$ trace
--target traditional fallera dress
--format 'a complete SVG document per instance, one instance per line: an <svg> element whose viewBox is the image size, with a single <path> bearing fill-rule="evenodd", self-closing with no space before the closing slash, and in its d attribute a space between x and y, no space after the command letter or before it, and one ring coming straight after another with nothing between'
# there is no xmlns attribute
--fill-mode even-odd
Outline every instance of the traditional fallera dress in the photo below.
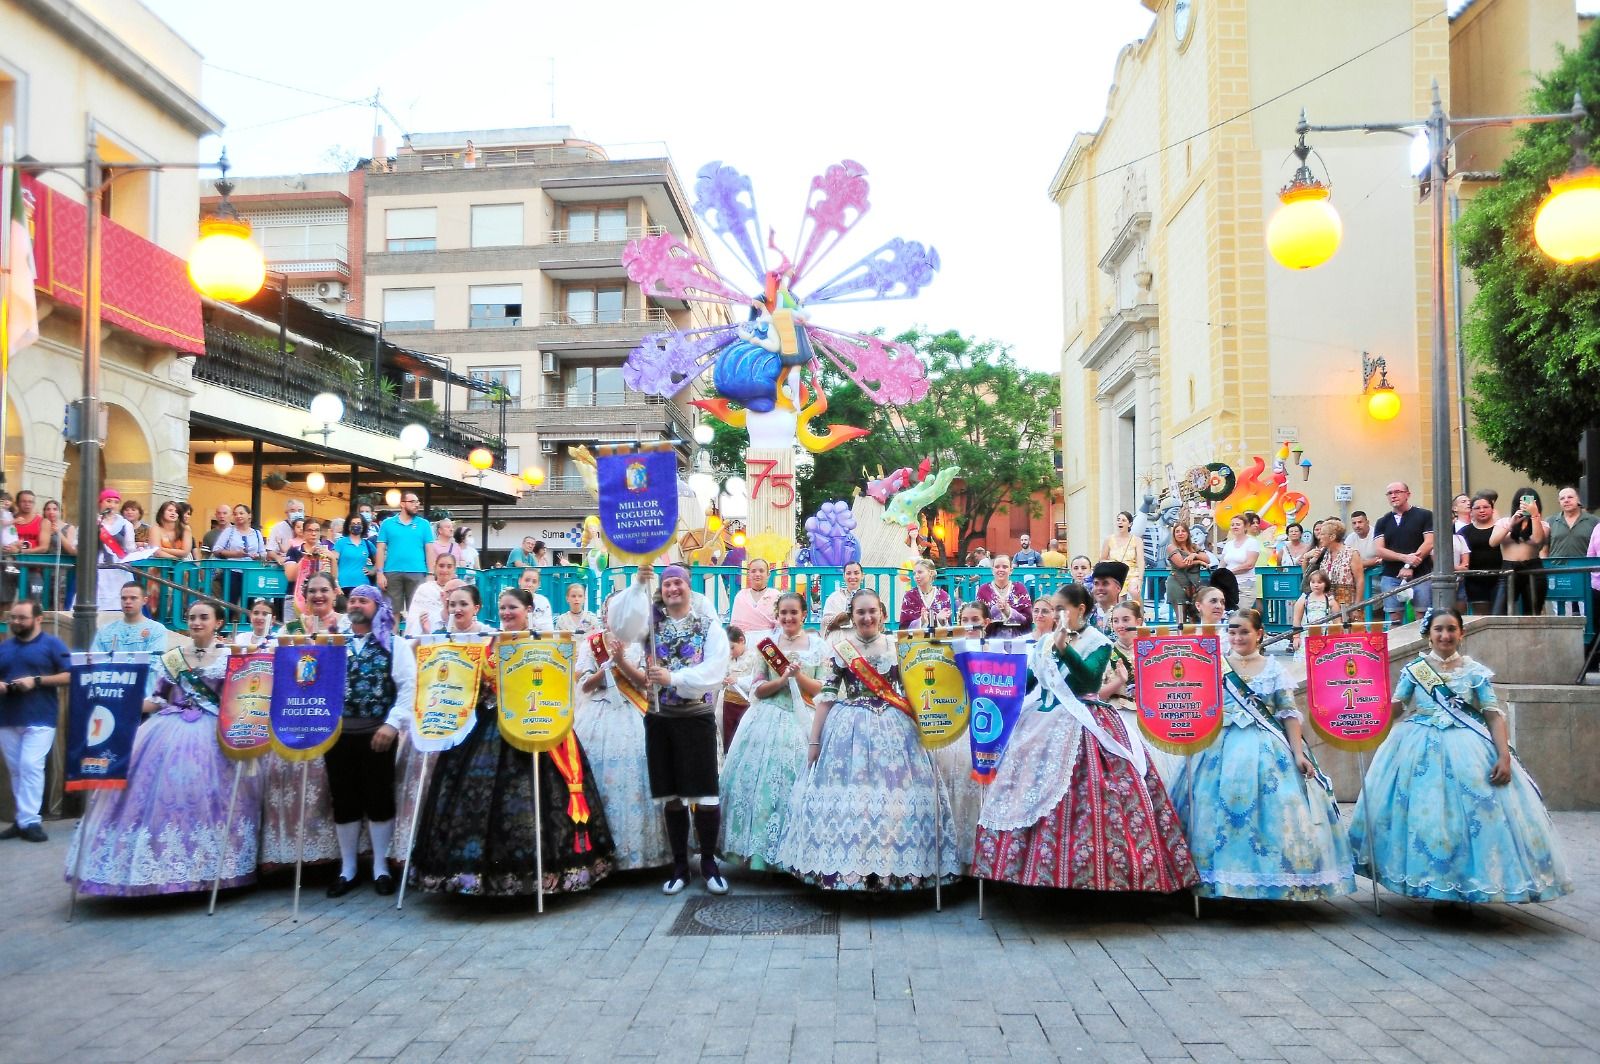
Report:
<svg viewBox="0 0 1600 1064"><path fill-rule="evenodd" d="M744 715L726 756L720 778L722 843L719 849L727 859L747 860L754 869L766 868L765 854L778 833L779 824L797 779L805 770L811 720L810 708L795 701L792 685L786 683L770 696L756 699ZM825 640L818 634L804 633L799 641L792 643L780 633L773 639L778 649L808 677L821 681L829 653ZM772 681L779 675L754 647L745 653L756 661L751 686Z"/></svg>
<svg viewBox="0 0 1600 1064"><path fill-rule="evenodd" d="M934 626L934 618L942 613L948 619L940 623L948 625L954 622L955 614L949 593L943 588L934 588L925 595L920 589L914 586L901 598L899 616L899 629L903 631L914 628L925 628Z"/></svg>
<svg viewBox="0 0 1600 1064"><path fill-rule="evenodd" d="M1113 639L1111 654L1107 667L1106 681L1109 682L1113 675L1119 675L1124 681L1124 694L1107 700L1117 711L1128 739L1142 744L1147 762L1155 768L1170 797L1172 783L1177 777L1184 759L1153 746L1145 739L1138 723L1136 704L1132 696L1134 668L1130 653Z"/></svg>
<svg viewBox="0 0 1600 1064"><path fill-rule="evenodd" d="M579 690L575 730L594 772L594 784L598 791L615 846L615 867L619 870L653 868L670 864L671 856L660 806L651 799L646 760L644 713L618 686L616 670L608 668L602 674L601 686L586 696ZM588 637L578 638L577 676L582 676L595 669L595 657ZM636 645L628 649L636 665L643 665L643 650Z"/></svg>
<svg viewBox="0 0 1600 1064"><path fill-rule="evenodd" d="M1096 697L1111 661L1112 645L1092 626L1079 631L1073 644L1057 652L1052 637L1041 638L1029 656L1032 686L987 794L977 833L973 875L1024 885L1111 891L1172 892L1195 884L1196 874L1175 808L1137 736L1131 741L1117 710Z"/></svg>
<svg viewBox="0 0 1600 1064"><path fill-rule="evenodd" d="M834 890L903 890L932 888L936 877L947 882L958 877L962 860L955 850L954 822L946 799L935 800L936 777L929 754L920 746L914 722L891 699L904 700L894 637L882 633L863 644L853 633L836 644L818 702L833 702L822 731L817 759L797 782L767 861L811 884ZM846 660L860 659L854 672Z"/></svg>
<svg viewBox="0 0 1600 1064"><path fill-rule="evenodd" d="M1572 891L1573 884L1541 796L1518 759L1513 755L1511 780L1503 786L1488 782L1496 756L1485 715L1503 712L1491 683L1492 671L1471 658L1458 654L1446 661L1429 652L1402 669L1394 698L1407 704L1406 714L1375 754L1349 829L1358 871L1400 894L1441 901L1518 903L1548 901Z"/></svg>
<svg viewBox="0 0 1600 1064"><path fill-rule="evenodd" d="M532 895L538 890L533 780L536 770L540 789L544 893L585 891L612 872L614 845L592 770L575 735L549 753L531 755L506 743L499 732L497 684L492 664L484 669L472 732L460 744L436 756L423 806L409 874L411 884L425 891L490 896Z"/></svg>
<svg viewBox="0 0 1600 1064"><path fill-rule="evenodd" d="M1235 687L1243 675L1233 672L1224 685L1224 725L1212 745L1188 758L1171 789L1188 834L1200 880L1199 895L1207 897L1308 901L1335 897L1355 891L1349 838L1329 785L1319 776L1308 780L1298 771L1282 721L1301 718L1292 700L1293 683L1277 660L1266 657L1259 673L1244 682L1251 694L1246 700Z"/></svg>
<svg viewBox="0 0 1600 1064"><path fill-rule="evenodd" d="M1012 580L1003 592L992 582L981 585L977 593L977 599L988 604L997 634L1018 637L1026 636L1032 626L1032 600L1026 587Z"/></svg>
<svg viewBox="0 0 1600 1064"><path fill-rule="evenodd" d="M270 751L261 757L262 789L260 864L264 872L295 865L299 850L300 762L291 762ZM324 759L320 755L307 761L304 833L304 864L313 865L339 861L340 855L335 831L331 800ZM337 619L329 629L313 626L313 631L330 631L335 634L349 634L349 625L346 616L336 614ZM307 635L307 624L293 620L282 629L285 635ZM268 640L263 647L269 653L276 644Z"/></svg>
<svg viewBox="0 0 1600 1064"><path fill-rule="evenodd" d="M243 886L255 881L260 808L260 779L244 768L228 835L223 839L235 767L223 753L217 735L218 700L225 674L227 655L217 655L201 669L192 668L183 648L175 648L159 658L155 698L162 707L138 728L131 757L127 789L97 795L74 835L66 857L66 881L73 882L80 847L86 847L78 887L83 893L113 896L136 896L209 890L219 871L221 887Z"/></svg>

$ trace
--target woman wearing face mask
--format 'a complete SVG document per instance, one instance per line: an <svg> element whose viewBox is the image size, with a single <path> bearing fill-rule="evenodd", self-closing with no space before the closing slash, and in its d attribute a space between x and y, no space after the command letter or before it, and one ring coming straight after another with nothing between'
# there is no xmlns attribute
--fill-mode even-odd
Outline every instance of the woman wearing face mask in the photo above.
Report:
<svg viewBox="0 0 1600 1064"><path fill-rule="evenodd" d="M479 686L475 725L466 739L438 756L422 809L410 875L412 885L427 891L487 896L523 896L535 894L539 887L537 853L542 853L543 889L546 894L587 890L611 873L614 845L591 768L575 735L551 753L528 754L510 745L500 736L496 649L493 645ZM529 631L531 595L520 589L506 589L498 599L501 634ZM573 816L573 795L580 792L588 807L586 822ZM536 767L539 790L541 834L536 837L533 789Z"/></svg>
<svg viewBox="0 0 1600 1064"><path fill-rule="evenodd" d="M1300 712L1293 702L1293 683L1279 662L1261 655L1263 628L1259 612L1248 608L1235 613L1228 624L1229 653L1224 666L1224 723L1219 736L1205 749L1187 758L1172 788L1191 843L1201 880L1197 893L1205 897L1307 901L1327 899L1354 892L1350 843L1329 786L1305 748Z"/></svg>
<svg viewBox="0 0 1600 1064"><path fill-rule="evenodd" d="M1456 609L1431 610L1422 623L1430 649L1402 668L1394 693L1394 712L1404 714L1376 753L1365 779L1350 831L1358 871L1397 893L1436 901L1461 903L1549 901L1572 891L1573 882L1539 792L1510 747L1505 713L1493 689L1491 670L1460 652L1464 624Z"/></svg>
<svg viewBox="0 0 1600 1064"><path fill-rule="evenodd" d="M937 779L930 757L920 744L900 675L895 638L883 631L884 606L873 591L862 589L850 604L853 628L833 645L808 744L809 769L803 772L792 793L766 860L805 882L828 890L877 891L928 889L959 876L960 863L948 801L936 798Z"/></svg>
<svg viewBox="0 0 1600 1064"><path fill-rule="evenodd" d="M187 612L189 642L160 656L154 693L143 703L147 721L136 731L126 789L108 792L91 805L74 835L66 859L66 878L70 885L79 869L78 849L85 847L77 889L83 893L123 897L209 890L215 877L224 889L253 883L256 877L260 800L259 777L241 775L229 822L234 765L223 753L218 738L217 716L229 649L217 636L224 620L217 605L197 600Z"/></svg>
<svg viewBox="0 0 1600 1064"><path fill-rule="evenodd" d="M748 861L753 870L767 867L764 856L798 776L805 770L811 708L821 689L828 648L822 636L804 631L805 603L800 595L787 592L776 601L778 630L770 635L753 637L758 643L768 637L787 663L780 671L752 647L756 663L751 679L754 702L743 716L727 754L720 777L723 853L729 859Z"/></svg>
<svg viewBox="0 0 1600 1064"><path fill-rule="evenodd" d="M1055 633L1036 644L1030 655L1030 690L985 800L977 834L973 875L1023 885L1112 891L1173 892L1195 883L1195 872L1176 814L1156 771L1142 755L1143 746L1130 739L1115 708L1100 700L1112 663L1112 644L1088 622L1091 595L1077 583L1057 590Z"/></svg>

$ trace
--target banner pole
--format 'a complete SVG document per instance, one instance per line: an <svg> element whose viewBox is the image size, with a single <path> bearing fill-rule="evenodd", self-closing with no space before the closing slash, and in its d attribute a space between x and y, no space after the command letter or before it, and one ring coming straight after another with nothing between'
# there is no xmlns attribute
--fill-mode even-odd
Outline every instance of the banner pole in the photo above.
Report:
<svg viewBox="0 0 1600 1064"><path fill-rule="evenodd" d="M223 855L226 851L228 841L231 836L231 827L235 811L241 775L244 762L238 759L235 763L235 771L230 793L229 803L218 851L218 862L209 900L208 915L214 915L222 873L222 865Z"/></svg>
<svg viewBox="0 0 1600 1064"><path fill-rule="evenodd" d="M1366 831L1369 854L1369 870L1372 874L1370 881L1372 885L1372 896L1375 916L1381 916L1381 906L1378 887L1376 861L1375 840L1373 836L1373 821L1370 803L1363 803L1365 811ZM1361 792L1357 798L1364 797L1366 771L1365 766L1365 751L1357 751L1358 771L1361 778Z"/></svg>
<svg viewBox="0 0 1600 1064"><path fill-rule="evenodd" d="M536 911L542 915L544 911L543 870L542 853L542 818L538 766L537 760L540 755L536 752L530 755L530 774L533 790L534 807L536 874Z"/></svg>
<svg viewBox="0 0 1600 1064"><path fill-rule="evenodd" d="M300 796L297 832L297 856L295 872L294 895L292 919L297 923L300 899L304 848L305 811L306 806L308 761L301 761L300 766Z"/></svg>
<svg viewBox="0 0 1600 1064"><path fill-rule="evenodd" d="M87 799L85 811L79 826L78 852L76 857L73 877L69 890L69 908L66 921L71 924L75 911L76 899L80 890L83 860L89 842L87 829L85 829L100 792L92 789Z"/></svg>
<svg viewBox="0 0 1600 1064"><path fill-rule="evenodd" d="M1195 809L1193 791L1193 778L1194 774L1193 759L1194 755L1192 751L1188 756L1188 760L1184 767L1188 802L1191 819L1195 816ZM1199 885L1198 882L1192 893L1194 918L1198 920L1201 916L1200 905Z"/></svg>
<svg viewBox="0 0 1600 1064"><path fill-rule="evenodd" d="M977 917L981 922L984 918L984 889L985 879L981 876L974 876L977 880L977 892L978 908ZM979 824L981 825L986 804L988 791L987 784L981 790ZM976 865L976 853L975 860Z"/></svg>
<svg viewBox="0 0 1600 1064"><path fill-rule="evenodd" d="M934 883L935 895L935 912L942 912L942 809L938 771L932 752L925 749L925 754L928 760L934 797L935 857Z"/></svg>
<svg viewBox="0 0 1600 1064"><path fill-rule="evenodd" d="M405 862L396 904L397 911L402 909L407 885L410 875L411 864L417 832L423 805L426 800L428 771L432 752L423 752L417 798L413 810L413 814L409 828L405 855Z"/></svg>

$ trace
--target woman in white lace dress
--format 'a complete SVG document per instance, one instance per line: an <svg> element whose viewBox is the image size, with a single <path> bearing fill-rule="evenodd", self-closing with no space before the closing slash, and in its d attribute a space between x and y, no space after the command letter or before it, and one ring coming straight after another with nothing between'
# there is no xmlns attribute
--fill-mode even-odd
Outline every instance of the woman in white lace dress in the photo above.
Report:
<svg viewBox="0 0 1600 1064"><path fill-rule="evenodd" d="M788 663L780 673L755 648L747 652L756 660L752 681L753 705L743 716L728 752L721 775L722 851L725 858L747 860L754 870L767 867L764 856L799 775L804 770L812 714L807 702L815 700L822 687L822 676L828 649L822 636L804 631L805 603L800 595L790 592L779 597L776 603L778 626L772 641Z"/></svg>
<svg viewBox="0 0 1600 1064"><path fill-rule="evenodd" d="M810 766L795 787L768 860L806 882L826 889L879 891L924 889L959 877L961 857L956 851L954 824L947 800L935 796L939 784L929 754L921 747L900 678L895 638L883 631L883 604L875 593L864 588L851 599L852 632L835 642L828 673L820 694L808 748Z"/></svg>

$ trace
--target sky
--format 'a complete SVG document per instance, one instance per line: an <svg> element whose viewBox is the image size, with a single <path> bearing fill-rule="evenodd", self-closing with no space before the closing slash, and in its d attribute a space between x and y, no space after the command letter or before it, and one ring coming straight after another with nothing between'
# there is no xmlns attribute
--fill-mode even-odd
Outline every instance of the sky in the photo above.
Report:
<svg viewBox="0 0 1600 1064"><path fill-rule="evenodd" d="M375 121L382 121L391 150L404 132L432 132L551 124L554 58L554 118L581 137L630 155L664 145L687 187L703 163L719 159L752 177L763 224L776 229L780 247L793 246L811 177L843 158L862 163L872 184L870 212L813 277L821 281L895 236L935 246L943 263L938 278L914 300L817 311L818 324L895 332L915 326L1001 341L1029 368L1058 370L1061 340L1059 223L1047 188L1074 134L1100 126L1118 53L1149 30L1153 16L1136 0L1066 0L972 4L816 0L809 4L586 2L516 4L470 0L426 4L410 0L282 0L245 18L218 17L215 0L143 0L204 56L202 102L228 124L223 136L202 142L201 159L213 159L224 144L239 176L330 171L337 156L369 156ZM370 100L376 93L393 116L337 101ZM729 255L717 255L720 268L745 286Z"/></svg>

